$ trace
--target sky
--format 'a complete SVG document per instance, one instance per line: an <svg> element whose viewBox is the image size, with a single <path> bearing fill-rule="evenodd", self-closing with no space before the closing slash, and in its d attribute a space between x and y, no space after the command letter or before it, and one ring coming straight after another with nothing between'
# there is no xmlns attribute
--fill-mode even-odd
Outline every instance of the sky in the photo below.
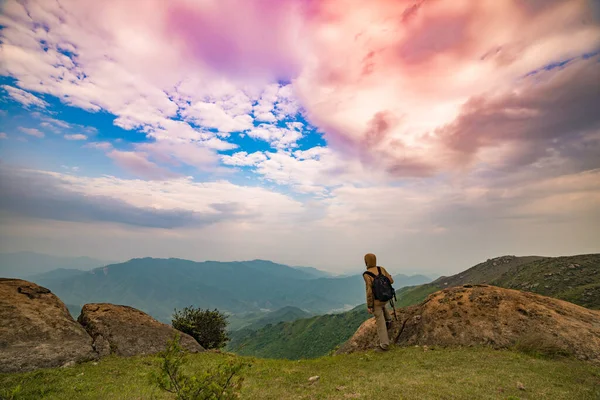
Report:
<svg viewBox="0 0 600 400"><path fill-rule="evenodd" d="M245 0L72 0L4 1L0 4L0 252L28 251L122 261L134 257L178 257L201 261L262 259L342 273L363 269L363 254L371 252L393 273L451 274L500 255L566 255L600 252L600 2L593 0Z"/></svg>

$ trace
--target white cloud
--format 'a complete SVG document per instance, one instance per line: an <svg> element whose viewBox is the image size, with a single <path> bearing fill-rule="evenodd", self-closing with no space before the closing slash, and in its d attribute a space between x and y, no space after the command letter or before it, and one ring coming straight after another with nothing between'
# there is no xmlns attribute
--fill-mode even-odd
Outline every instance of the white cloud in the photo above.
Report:
<svg viewBox="0 0 600 400"><path fill-rule="evenodd" d="M2 88L6 90L11 98L16 101L20 103L27 108L34 106L42 108L46 108L49 104L43 100L28 92L18 88L7 85L2 85Z"/></svg>
<svg viewBox="0 0 600 400"><path fill-rule="evenodd" d="M87 140L87 136L82 134L67 134L63 136L65 137L64 138L68 140Z"/></svg>
<svg viewBox="0 0 600 400"><path fill-rule="evenodd" d="M39 130L35 128L31 128L19 127L19 130L24 133L28 135L40 138L44 138L45 136L45 134Z"/></svg>
<svg viewBox="0 0 600 400"><path fill-rule="evenodd" d="M274 125L262 124L253 128L247 132L248 136L253 138L262 140L268 142L273 148L284 149L297 147L297 141L303 136L300 130L292 126L292 129L279 127Z"/></svg>
<svg viewBox="0 0 600 400"><path fill-rule="evenodd" d="M249 154L246 152L237 152L231 155L222 155L221 159L224 164L234 166L256 166L262 162L267 160L267 156L261 152L256 152Z"/></svg>

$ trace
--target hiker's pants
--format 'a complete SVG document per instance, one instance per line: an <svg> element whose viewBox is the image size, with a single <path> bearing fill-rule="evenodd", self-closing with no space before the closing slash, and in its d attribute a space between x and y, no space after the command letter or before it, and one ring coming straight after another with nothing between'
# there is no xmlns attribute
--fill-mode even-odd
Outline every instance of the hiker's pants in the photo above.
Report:
<svg viewBox="0 0 600 400"><path fill-rule="evenodd" d="M386 307L387 303L375 303L374 306L374 315L376 319L376 323L379 340L381 349L387 349L389 345L389 338L387 330L386 321L391 321L391 317Z"/></svg>

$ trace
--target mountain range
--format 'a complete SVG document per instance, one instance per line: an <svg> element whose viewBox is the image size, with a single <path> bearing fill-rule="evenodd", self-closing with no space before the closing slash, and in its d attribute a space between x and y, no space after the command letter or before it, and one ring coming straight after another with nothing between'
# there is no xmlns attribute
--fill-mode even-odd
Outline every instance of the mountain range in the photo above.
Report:
<svg viewBox="0 0 600 400"><path fill-rule="evenodd" d="M105 302L133 306L164 322L170 322L173 311L190 305L206 309L216 308L231 316L231 320L242 327L271 312L289 306L296 307L309 314L318 314L348 310L364 301L364 281L360 275L345 277L320 277L314 269L297 268L262 260L234 262L219 262L213 261L197 262L180 259L137 258L126 262L80 272L66 269L62 269L30 277L28 279L51 290L74 310L86 303ZM407 276L395 274L396 286L400 287L430 282L429 278L422 276Z"/></svg>
<svg viewBox="0 0 600 400"><path fill-rule="evenodd" d="M467 284L486 284L532 292L569 301L588 308L600 309L600 254L589 254L563 257L550 257L528 256L524 257L506 256L489 259L455 275L440 278L430 283L400 288L397 293L397 307L404 307L420 303L430 294L442 289ZM246 328L232 333L228 349L239 354L270 358L281 358L296 359L322 356L333 350L352 336L361 323L370 317L364 304L350 311L337 314L324 315L264 326L257 330Z"/></svg>

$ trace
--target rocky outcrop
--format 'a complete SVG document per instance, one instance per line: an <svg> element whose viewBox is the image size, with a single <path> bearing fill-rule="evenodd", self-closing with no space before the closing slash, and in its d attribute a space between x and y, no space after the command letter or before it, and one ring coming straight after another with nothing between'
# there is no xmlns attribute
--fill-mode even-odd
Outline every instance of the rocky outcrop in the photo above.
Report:
<svg viewBox="0 0 600 400"><path fill-rule="evenodd" d="M176 330L170 326L159 322L148 315L132 307L105 303L85 304L78 320L93 339L93 347L101 357L111 354L123 356L130 356L156 353L164 350L169 340L178 332L181 336L180 344L183 348L191 352L199 352L204 350L192 337Z"/></svg>
<svg viewBox="0 0 600 400"><path fill-rule="evenodd" d="M0 372L17 372L33 370L38 368L55 367L98 358L92 347L92 339L86 332L71 316L66 307L58 297L45 288L24 280L0 278Z"/></svg>
<svg viewBox="0 0 600 400"><path fill-rule="evenodd" d="M398 345L459 346L490 345L497 348L504 348L524 346L532 348L570 354L582 359L600 362L600 311L592 310L567 302L531 293L485 285L466 285L440 291L432 294L421 304L398 310L399 320L390 331L391 338ZM363 323L352 338L339 348L339 354L363 350L376 346L377 340L374 317Z"/></svg>

